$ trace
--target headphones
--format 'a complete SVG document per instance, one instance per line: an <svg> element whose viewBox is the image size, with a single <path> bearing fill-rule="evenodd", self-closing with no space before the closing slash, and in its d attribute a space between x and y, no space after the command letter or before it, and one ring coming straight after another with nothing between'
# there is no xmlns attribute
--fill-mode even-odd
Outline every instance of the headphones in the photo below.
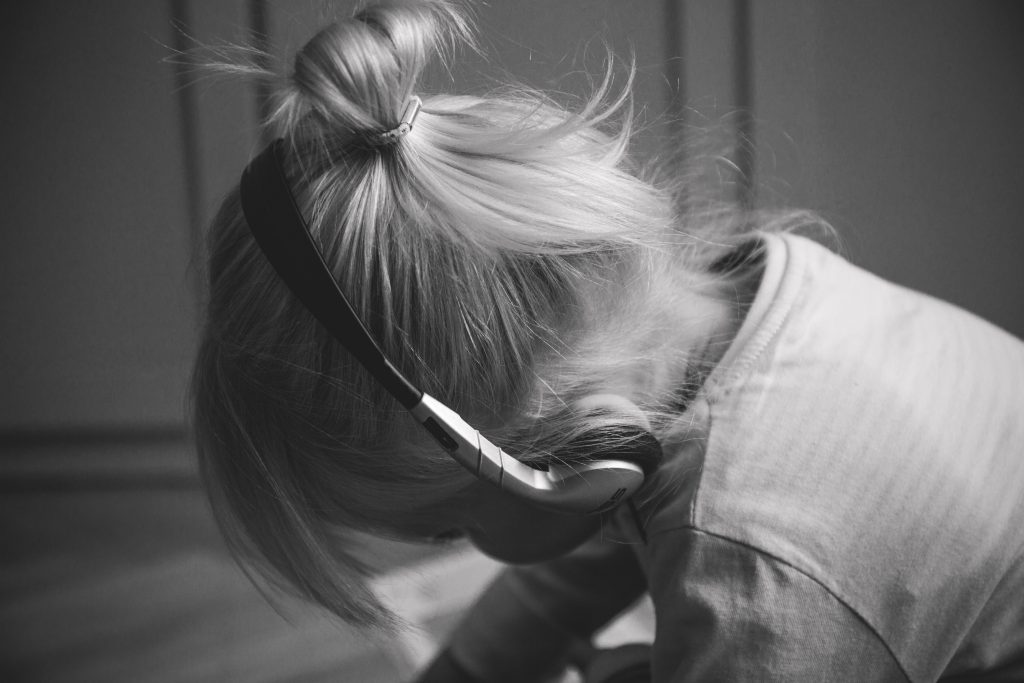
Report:
<svg viewBox="0 0 1024 683"><path fill-rule="evenodd" d="M241 177L239 189L243 214L257 244L289 289L353 357L404 407L456 461L480 479L540 507L566 513L599 514L617 507L638 489L661 457L661 445L647 429L635 424L615 424L580 438L590 447L604 440L600 437L615 434L618 446L612 453L595 453L590 460L564 465L553 462L544 470L531 467L503 452L448 407L412 384L387 358L357 316L330 271L314 241L287 182L284 167L285 140L277 138L250 162ZM600 396L591 407L600 409ZM613 398L632 407L625 398Z"/></svg>

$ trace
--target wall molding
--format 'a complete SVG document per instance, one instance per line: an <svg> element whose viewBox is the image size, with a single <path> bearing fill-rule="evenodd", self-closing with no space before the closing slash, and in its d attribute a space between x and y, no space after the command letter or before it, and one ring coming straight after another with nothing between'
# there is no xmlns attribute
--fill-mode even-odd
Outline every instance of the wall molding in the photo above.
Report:
<svg viewBox="0 0 1024 683"><path fill-rule="evenodd" d="M0 433L0 494L46 491L95 491L157 489L194 489L200 486L194 451L187 431L183 425L160 425L148 427L102 428L91 427L38 430L8 430Z"/></svg>

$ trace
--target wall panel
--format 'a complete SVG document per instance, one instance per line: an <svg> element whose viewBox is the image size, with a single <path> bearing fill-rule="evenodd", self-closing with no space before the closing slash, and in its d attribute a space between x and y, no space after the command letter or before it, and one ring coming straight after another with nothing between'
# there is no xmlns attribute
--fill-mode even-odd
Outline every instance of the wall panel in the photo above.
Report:
<svg viewBox="0 0 1024 683"><path fill-rule="evenodd" d="M195 307L186 270L190 249L185 180L172 70L160 61L168 54L170 20L164 3L124 1L94 5L49 1L5 5L5 37L0 52L5 105L0 111L5 153L0 172L6 200L0 240L0 357L0 430L110 428L181 424L186 372L192 352Z"/></svg>
<svg viewBox="0 0 1024 683"><path fill-rule="evenodd" d="M792 0L786 3L753 3L753 49L759 146L759 188L762 204L817 208L837 225L849 257L883 276L959 304L1024 337L1024 308L1018 297L1024 290L1024 232L1017 203L1024 180L1024 127L1024 101L1022 13L1012 2L860 2Z"/></svg>
<svg viewBox="0 0 1024 683"><path fill-rule="evenodd" d="M257 108L257 83L249 78L219 73L203 63L216 60L219 52L224 49L231 51L236 46L250 45L254 42L252 2L248 0L220 0L211 3L199 0L177 3L183 6L188 22L189 43L200 48L185 67L183 76L191 92L187 102L196 125L196 138L188 153L194 154L199 174L198 218L200 231L204 232L225 194L236 186L240 170L248 158L257 151L260 130Z"/></svg>
<svg viewBox="0 0 1024 683"><path fill-rule="evenodd" d="M684 127L678 140L685 144L691 158L698 155L716 196L728 201L747 202L751 192L753 155L751 144L752 124L750 117L749 85L745 46L747 39L744 20L748 13L747 0L680 0L681 30L677 51L683 66L685 94Z"/></svg>

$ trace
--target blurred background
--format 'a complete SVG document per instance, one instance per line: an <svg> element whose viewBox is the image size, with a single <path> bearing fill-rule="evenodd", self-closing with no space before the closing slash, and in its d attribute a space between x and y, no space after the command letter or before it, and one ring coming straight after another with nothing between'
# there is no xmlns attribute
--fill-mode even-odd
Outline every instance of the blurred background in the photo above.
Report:
<svg viewBox="0 0 1024 683"><path fill-rule="evenodd" d="M388 548L392 570L380 586L422 630L398 643L368 641L298 605L281 614L268 607L228 558L213 526L196 475L185 416L185 396L201 311L203 227L261 139L258 124L266 95L256 87L208 78L176 53L224 41L264 46L283 61L331 15L351 12L350 4L307 0L106 0L88 3L40 0L3 4L0 50L3 213L0 234L0 680L15 681L397 681L426 655L497 566L469 551L447 556ZM489 63L469 54L456 70L455 89L481 91L506 72L529 84L577 93L586 82L582 69L601 67L605 44L637 65L636 95L644 125L634 150L640 159L712 133L732 163L719 165L726 191L755 206L813 208L837 227L846 256L885 277L957 303L1024 337L1024 231L1019 206L1024 187L1024 7L1013 2L786 0L493 0L475 9Z"/></svg>

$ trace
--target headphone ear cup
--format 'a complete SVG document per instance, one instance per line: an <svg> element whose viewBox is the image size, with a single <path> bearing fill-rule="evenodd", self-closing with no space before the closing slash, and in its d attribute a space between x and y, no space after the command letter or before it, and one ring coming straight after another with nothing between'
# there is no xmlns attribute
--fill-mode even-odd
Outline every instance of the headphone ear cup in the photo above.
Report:
<svg viewBox="0 0 1024 683"><path fill-rule="evenodd" d="M608 423L587 431L573 439L557 454L571 462L577 462L583 458L595 460L619 460L634 463L642 469L646 478L650 476L659 465L662 459L662 451L660 443L646 427L633 423Z"/></svg>
<svg viewBox="0 0 1024 683"><path fill-rule="evenodd" d="M581 430L555 451L545 465L526 464L511 458L484 439L479 439L491 452L480 461L494 464L489 480L507 492L559 512L589 515L603 513L615 508L636 492L661 461L661 446L650 431L645 415L629 400L613 395L599 395L574 405L574 415L582 422Z"/></svg>
<svg viewBox="0 0 1024 683"><path fill-rule="evenodd" d="M647 429L632 423L606 423L594 427L576 437L554 455L554 461L549 467L548 475L562 487L561 506L564 510L592 514L606 513L619 506L639 490L661 460L661 446Z"/></svg>
<svg viewBox="0 0 1024 683"><path fill-rule="evenodd" d="M660 444L650 431L650 423L638 406L624 396L611 393L598 393L585 396L573 403L573 410L580 415L589 415L597 418L594 428L572 440L566 448L576 455L605 460L622 460L634 463L641 467L646 477L650 476L659 465L663 456Z"/></svg>

